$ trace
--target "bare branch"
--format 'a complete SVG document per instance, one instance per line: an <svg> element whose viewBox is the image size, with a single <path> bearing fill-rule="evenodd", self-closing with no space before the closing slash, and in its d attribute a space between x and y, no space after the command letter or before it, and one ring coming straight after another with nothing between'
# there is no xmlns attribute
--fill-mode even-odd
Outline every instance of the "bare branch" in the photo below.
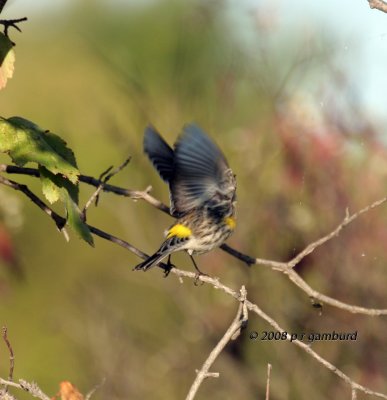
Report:
<svg viewBox="0 0 387 400"><path fill-rule="evenodd" d="M256 261L260 259L258 259L242 253L237 250L234 249L227 245L227 244L223 243L220 247L222 250L228 253L234 257L242 261L248 265L249 266L256 264L260 264ZM283 264L282 262L278 262L266 260L263 260L266 262L263 264L267 265L267 263L273 263L273 265L277 265L282 266Z"/></svg>
<svg viewBox="0 0 387 400"><path fill-rule="evenodd" d="M349 304L323 294L315 290L307 284L303 278L294 270L290 268L288 268L281 271L288 276L290 280L294 283L314 300L318 300L324 303L337 308L356 314L362 314L372 316L376 316L387 315L387 309L380 309L368 308Z"/></svg>
<svg viewBox="0 0 387 400"><path fill-rule="evenodd" d="M97 206L98 202L99 194L103 188L104 183L102 181L100 184L92 194L86 203L83 209L82 214L84 219L86 220L86 212L87 210L91 205L95 200L95 206ZM100 180L102 176L107 173L112 169L112 166L106 170L106 171L101 174L100 178Z"/></svg>
<svg viewBox="0 0 387 400"><path fill-rule="evenodd" d="M381 0L368 0L370 8L373 9L377 9L383 12L387 13L387 4L385 1Z"/></svg>
<svg viewBox="0 0 387 400"><path fill-rule="evenodd" d="M50 400L50 397L45 394L38 386L35 382L30 383L24 380L20 379L18 383L0 378L0 385L11 386L15 388L20 389L30 394L34 397L38 398L42 400Z"/></svg>
<svg viewBox="0 0 387 400"><path fill-rule="evenodd" d="M131 159L130 155L120 166L112 170L112 167L110 168L102 174L99 178L100 182L101 180L102 182L99 186L99 188L103 189L103 187L111 178L117 174L127 166ZM99 195L97 195L96 200L96 206L98 205L99 197Z"/></svg>
<svg viewBox="0 0 387 400"><path fill-rule="evenodd" d="M27 17L23 17L23 18L7 20L8 19L0 20L0 24L4 26L4 35L9 38L8 31L11 27L21 32L21 30L17 24L28 20L28 18ZM1 8L5 5L0 4ZM11 41L14 46L16 44Z"/></svg>
<svg viewBox="0 0 387 400"><path fill-rule="evenodd" d="M209 370L215 361L218 356L226 346L230 340L235 340L235 334L240 332L241 329L247 321L247 311L244 304L246 299L247 292L244 286L241 287L239 300L240 302L237 313L234 319L224 335L218 343L211 352L201 368L197 373L196 378L193 383L185 400L193 400L200 386L205 378L212 377L217 377L220 375L217 373L210 373Z"/></svg>
<svg viewBox="0 0 387 400"><path fill-rule="evenodd" d="M5 343L9 352L10 367L9 370L8 380L12 381L13 380L14 362L14 354L13 349L7 335L7 327L5 326L3 326L2 331L2 336ZM5 391L7 391L7 387L6 386Z"/></svg>
<svg viewBox="0 0 387 400"><path fill-rule="evenodd" d="M1 176L0 177L0 183L10 187L23 193L34 203L53 219L59 231L62 231L66 223L66 219L62 217L57 214L51 209L38 197L34 193L30 191L26 185L20 184L14 181L9 180Z"/></svg>
<svg viewBox="0 0 387 400"><path fill-rule="evenodd" d="M379 200L378 200L355 213L350 215L347 208L346 215L343 221L331 232L325 236L310 244L307 247L291 260L287 264L288 267L293 268L302 260L308 255L312 253L314 250L333 238L338 236L342 229L348 225L363 214L383 204L387 201L387 197L385 197Z"/></svg>
<svg viewBox="0 0 387 400"><path fill-rule="evenodd" d="M86 395L85 398L85 400L90 400L93 395L97 390L103 386L106 380L106 378L103 378L101 382L93 387Z"/></svg>

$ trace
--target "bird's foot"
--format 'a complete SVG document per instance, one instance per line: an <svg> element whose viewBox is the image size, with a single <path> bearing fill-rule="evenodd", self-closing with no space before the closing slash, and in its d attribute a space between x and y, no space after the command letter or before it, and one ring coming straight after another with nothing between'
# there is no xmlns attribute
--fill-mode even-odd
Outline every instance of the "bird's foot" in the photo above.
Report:
<svg viewBox="0 0 387 400"><path fill-rule="evenodd" d="M168 277L172 269L177 267L171 262L171 255L169 255L168 258L167 263L163 264L162 266L164 270L164 278Z"/></svg>
<svg viewBox="0 0 387 400"><path fill-rule="evenodd" d="M199 278L202 276L211 277L208 274L204 273L199 270L198 269L194 279L194 285L197 286L202 286L205 282Z"/></svg>

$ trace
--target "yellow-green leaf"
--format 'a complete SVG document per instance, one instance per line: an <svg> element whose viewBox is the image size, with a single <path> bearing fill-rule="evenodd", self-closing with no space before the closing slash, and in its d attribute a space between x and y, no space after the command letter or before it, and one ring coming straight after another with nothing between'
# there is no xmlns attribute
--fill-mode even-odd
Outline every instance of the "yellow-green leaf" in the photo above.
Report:
<svg viewBox="0 0 387 400"><path fill-rule="evenodd" d="M72 199L70 195L67 195L66 207L68 216L68 223L71 228L84 240L92 246L94 246L93 238L89 229L87 225L83 220L81 215L81 211L76 203Z"/></svg>
<svg viewBox="0 0 387 400"><path fill-rule="evenodd" d="M75 203L78 204L78 197L79 189L77 184L74 184L60 175L54 175L44 167L40 166L39 168L40 178L42 185L42 191L47 200L52 204L61 199L65 203L62 193L62 189L65 189L72 198Z"/></svg>
<svg viewBox="0 0 387 400"><path fill-rule="evenodd" d="M53 133L44 130L32 122L20 117L13 117L6 119L0 117L0 151L8 153L14 162L18 165L22 166L28 162L34 162L56 175L59 174L71 181L73 183L77 183L79 174L73 152L67 146L66 142Z"/></svg>

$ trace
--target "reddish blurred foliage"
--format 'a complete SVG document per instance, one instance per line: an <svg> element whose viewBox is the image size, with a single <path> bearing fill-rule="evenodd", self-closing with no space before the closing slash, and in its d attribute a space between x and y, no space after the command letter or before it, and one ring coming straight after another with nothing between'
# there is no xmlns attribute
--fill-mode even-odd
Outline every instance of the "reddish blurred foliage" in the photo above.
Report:
<svg viewBox="0 0 387 400"><path fill-rule="evenodd" d="M20 264L17 258L17 254L15 250L15 246L11 235L8 228L4 225L0 223L0 259L10 272L12 274L19 278L22 278L23 274Z"/></svg>

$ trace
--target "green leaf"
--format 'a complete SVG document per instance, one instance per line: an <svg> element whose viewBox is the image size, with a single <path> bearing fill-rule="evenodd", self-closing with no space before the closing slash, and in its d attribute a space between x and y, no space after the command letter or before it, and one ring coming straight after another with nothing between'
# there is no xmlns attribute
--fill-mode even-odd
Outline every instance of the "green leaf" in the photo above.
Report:
<svg viewBox="0 0 387 400"><path fill-rule="evenodd" d="M40 178L42 185L42 191L47 200L52 204L59 200L60 199L61 191L59 185L53 182L53 177L55 177L56 176L51 173L44 167L39 167Z"/></svg>
<svg viewBox="0 0 387 400"><path fill-rule="evenodd" d="M15 58L15 54L13 50L13 45L9 38L8 38L2 33L0 33L0 90L6 86L7 80L13 76Z"/></svg>
<svg viewBox="0 0 387 400"><path fill-rule="evenodd" d="M60 175L54 175L44 167L40 166L39 168L40 178L42 185L42 191L47 200L52 204L61 199L65 204L65 199L61 197L62 189L66 190L76 204L78 204L78 198L79 190L78 185L74 184Z"/></svg>
<svg viewBox="0 0 387 400"><path fill-rule="evenodd" d="M84 240L91 245L94 246L93 238L88 227L82 219L82 213L78 206L78 186L59 175L54 175L44 167L40 166L39 169L43 192L48 201L51 203L61 200L64 204L66 211L68 225Z"/></svg>
<svg viewBox="0 0 387 400"><path fill-rule="evenodd" d="M88 227L81 217L82 213L78 206L73 200L70 195L67 195L66 206L68 217L68 223L71 228L84 240L92 246L94 246L93 238L90 231ZM66 191L67 194L69 193Z"/></svg>
<svg viewBox="0 0 387 400"><path fill-rule="evenodd" d="M78 180L79 172L77 168L74 153L67 147L66 142L58 136L48 131L45 131L32 122L20 117L13 117L6 119L0 117L0 151L8 153L14 162L18 165L22 166L28 162L36 162L38 165L43 166L49 171L55 175L60 174L75 184Z"/></svg>

